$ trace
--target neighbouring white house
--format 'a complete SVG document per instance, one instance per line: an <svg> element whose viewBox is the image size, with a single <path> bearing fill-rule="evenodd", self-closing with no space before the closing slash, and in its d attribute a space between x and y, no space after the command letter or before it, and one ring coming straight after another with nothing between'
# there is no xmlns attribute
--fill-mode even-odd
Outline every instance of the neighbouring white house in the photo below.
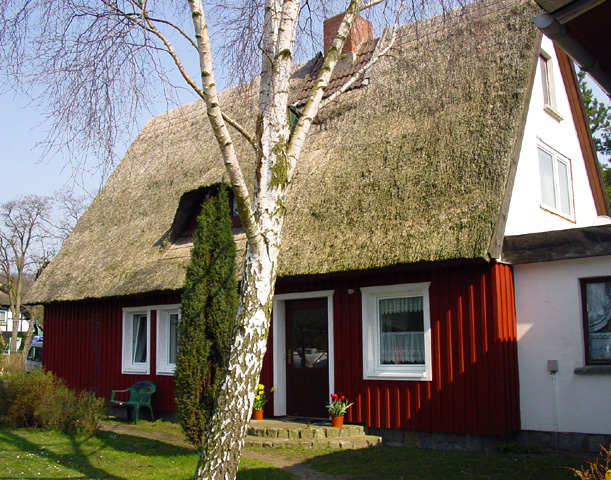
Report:
<svg viewBox="0 0 611 480"><path fill-rule="evenodd" d="M597 451L601 444L608 444L611 436L611 335L611 225L505 237L504 260L513 263L515 288L520 388L521 427L524 432L540 432L536 437L539 442L547 432L549 445L565 449Z"/></svg>
<svg viewBox="0 0 611 480"><path fill-rule="evenodd" d="M611 343L611 218L599 215L601 199L592 194L598 187L593 170L599 167L589 148L589 133L576 121L584 111L569 97L577 95L565 81L568 71L551 40L543 36L523 140L521 160L518 164L508 214L501 260L513 266L514 275L519 374L521 434L524 441L531 441L562 449L598 451L601 445L609 445L611 441Z"/></svg>
<svg viewBox="0 0 611 480"><path fill-rule="evenodd" d="M9 302L8 295L0 291L0 331L6 345L5 349L7 352L10 345L11 337L13 329L13 318ZM27 333L29 326L28 321L22 314L18 322L18 349L21 343L21 340Z"/></svg>

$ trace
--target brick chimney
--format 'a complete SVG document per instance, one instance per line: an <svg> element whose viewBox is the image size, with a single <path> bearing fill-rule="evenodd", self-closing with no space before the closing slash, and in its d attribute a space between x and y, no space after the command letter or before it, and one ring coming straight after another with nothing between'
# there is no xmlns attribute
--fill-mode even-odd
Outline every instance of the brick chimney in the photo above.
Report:
<svg viewBox="0 0 611 480"><path fill-rule="evenodd" d="M342 54L353 51L356 52L361 44L373 38L373 24L361 16L357 16L351 28L350 33L343 47ZM326 56L343 18L345 13L342 13L324 21L324 51Z"/></svg>

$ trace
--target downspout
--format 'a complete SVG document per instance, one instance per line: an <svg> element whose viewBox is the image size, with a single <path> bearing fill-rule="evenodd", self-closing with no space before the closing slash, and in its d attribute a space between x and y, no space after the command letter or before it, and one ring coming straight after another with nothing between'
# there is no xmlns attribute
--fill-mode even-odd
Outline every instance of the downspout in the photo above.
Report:
<svg viewBox="0 0 611 480"><path fill-rule="evenodd" d="M580 39L570 37L566 31L565 27L560 23L550 14L545 13L535 17L531 20L544 34L560 47L585 71L611 96L611 75L600 68L598 59Z"/></svg>

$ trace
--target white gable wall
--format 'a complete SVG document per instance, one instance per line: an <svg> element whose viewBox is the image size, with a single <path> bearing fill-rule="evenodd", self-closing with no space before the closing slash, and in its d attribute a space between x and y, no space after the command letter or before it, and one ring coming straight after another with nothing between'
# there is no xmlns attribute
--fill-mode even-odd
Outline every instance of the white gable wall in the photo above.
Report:
<svg viewBox="0 0 611 480"><path fill-rule="evenodd" d="M611 256L603 256L514 266L518 345L521 418L521 426L523 430L554 432L554 389L552 377L547 368L547 360L557 360L559 368L556 374L556 399L559 432L611 434L611 417L609 410L611 399L611 374L582 375L575 373L575 369L584 367L585 360L581 302L580 278L609 275L611 271Z"/></svg>
<svg viewBox="0 0 611 480"><path fill-rule="evenodd" d="M542 49L550 58L549 63L554 81L556 104L556 110L564 119L559 120L545 110L540 66L538 64L525 129L505 231L505 235L516 235L546 231L591 226L597 215L580 147L563 82L552 42L545 35L542 40ZM552 149L566 159L570 159L574 214L573 219L567 219L542 207L538 152L538 144Z"/></svg>

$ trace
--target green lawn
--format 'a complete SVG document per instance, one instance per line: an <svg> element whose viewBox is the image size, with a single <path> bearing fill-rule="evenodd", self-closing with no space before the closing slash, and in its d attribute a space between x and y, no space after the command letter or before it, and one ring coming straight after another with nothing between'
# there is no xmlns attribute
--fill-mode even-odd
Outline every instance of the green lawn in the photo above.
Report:
<svg viewBox="0 0 611 480"><path fill-rule="evenodd" d="M577 468L584 462L574 458L558 455L532 455L486 454L459 452L449 452L391 447L354 451L340 451L316 456L307 461L309 466L318 470L337 475L344 475L351 479L376 479L411 480L436 479L451 480L458 479L481 480L485 479L506 480L567 480L577 478L567 467Z"/></svg>
<svg viewBox="0 0 611 480"><path fill-rule="evenodd" d="M11 430L1 429L0 434L0 479L101 479L124 480L149 480L160 479L185 480L192 479L198 456L194 450L162 441L105 432L100 432L93 438L86 440L79 440L59 433L29 429ZM257 480L261 479L284 480L294 478L290 475L261 462L243 460L238 480Z"/></svg>
<svg viewBox="0 0 611 480"><path fill-rule="evenodd" d="M143 438L130 435L101 431L93 438L86 440L78 439L58 433L31 429L0 429L0 479L109 479L118 480L191 479L197 462L197 453L192 448L176 443L182 437L178 425L162 422L141 422L137 427L140 432L162 439ZM408 480L445 479L553 480L574 479L574 475L567 467L578 467L585 461L566 456L549 455L480 454L386 447L352 451L306 450L295 449L285 450L266 449L259 451L265 455L288 457L313 469L341 476L345 479ZM296 477L260 461L242 460L238 480L288 480Z"/></svg>

